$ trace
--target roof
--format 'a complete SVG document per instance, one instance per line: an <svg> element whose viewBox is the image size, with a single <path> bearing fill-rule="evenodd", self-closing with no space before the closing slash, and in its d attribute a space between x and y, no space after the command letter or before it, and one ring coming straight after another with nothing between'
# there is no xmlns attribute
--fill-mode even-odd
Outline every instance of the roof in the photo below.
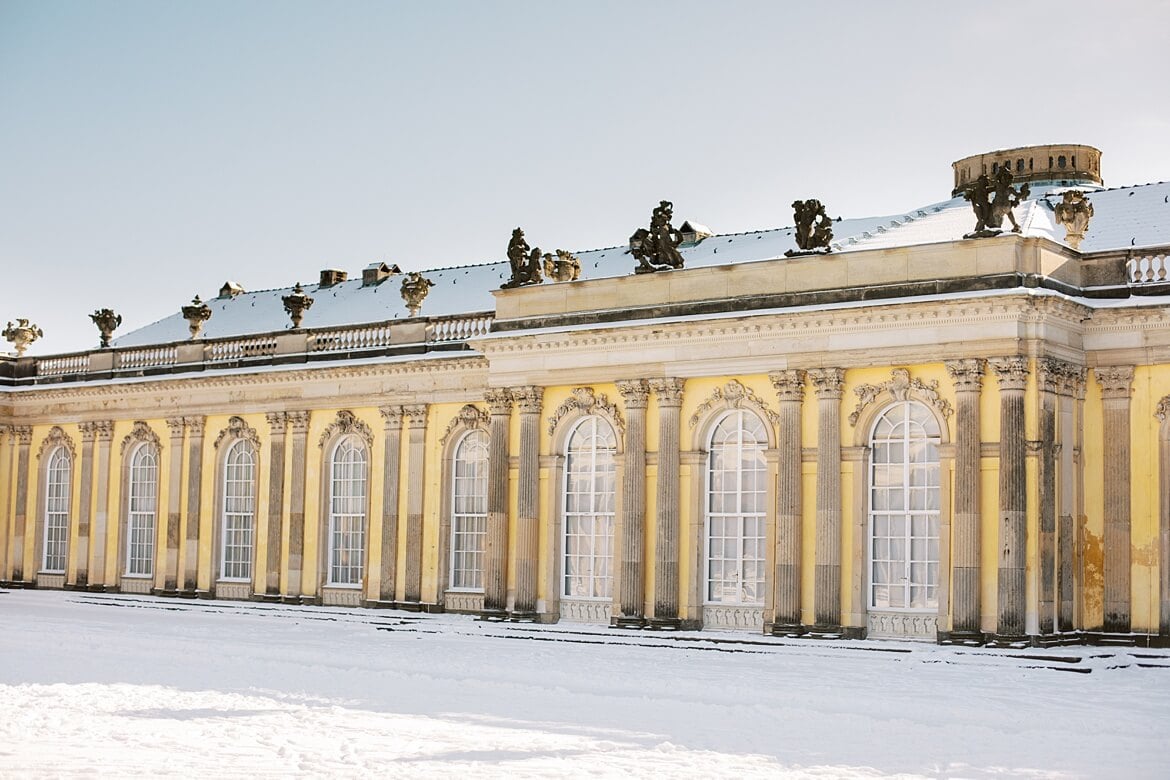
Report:
<svg viewBox="0 0 1170 780"><path fill-rule="evenodd" d="M1109 189L1077 187L1088 192L1095 212L1079 251L1087 253L1170 244L1170 182ZM958 197L892 215L834 221L833 251L847 252L958 241L975 226L970 204ZM303 327L324 328L409 318L400 290L402 275L392 275L376 285L363 286L360 278L327 286L303 285L304 292L315 299L304 318ZM503 262L426 270L421 273L434 283L422 306L421 316L433 317L494 310L493 292L510 276L509 263ZM237 294L205 301L213 313L202 329L204 338L232 337L288 329L292 326L280 299L292 291L292 286ZM680 249L687 269L783 258L786 251L796 250L793 227L714 236ZM1066 187L1037 187L1014 212L1025 236L1037 236L1063 243L1065 229L1056 222L1053 209ZM578 252L582 280L631 274L636 263L624 245ZM188 324L177 310L173 315L126 334L114 341L117 346L133 346L180 341L188 338Z"/></svg>

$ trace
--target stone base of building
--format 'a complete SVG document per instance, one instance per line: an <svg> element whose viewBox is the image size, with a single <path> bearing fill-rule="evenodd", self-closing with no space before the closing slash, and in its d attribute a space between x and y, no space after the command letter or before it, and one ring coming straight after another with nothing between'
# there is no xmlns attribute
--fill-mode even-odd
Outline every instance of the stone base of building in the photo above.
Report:
<svg viewBox="0 0 1170 780"><path fill-rule="evenodd" d="M631 629L641 629L647 626L645 617L631 616L615 616L611 618L610 626L614 628Z"/></svg>
<svg viewBox="0 0 1170 780"><path fill-rule="evenodd" d="M36 587L34 582L19 580L13 580L9 581L0 581L0 587L15 589L30 589Z"/></svg>
<svg viewBox="0 0 1170 780"><path fill-rule="evenodd" d="M952 645L974 647L986 645L987 639L982 631L972 631L960 630L958 631L939 631L937 635L937 643L941 645Z"/></svg>
<svg viewBox="0 0 1170 780"><path fill-rule="evenodd" d="M865 639L867 635L866 627L857 626L814 625L805 627L802 636L806 638L836 640L840 639L851 640Z"/></svg>

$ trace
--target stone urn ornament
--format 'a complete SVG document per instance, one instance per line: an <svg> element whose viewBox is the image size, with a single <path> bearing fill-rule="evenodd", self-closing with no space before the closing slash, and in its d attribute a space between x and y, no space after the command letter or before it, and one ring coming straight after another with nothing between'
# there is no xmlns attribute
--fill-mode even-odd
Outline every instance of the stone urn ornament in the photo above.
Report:
<svg viewBox="0 0 1170 780"><path fill-rule="evenodd" d="M100 332L100 348L109 348L112 334L115 329L121 325L122 321L122 317L109 308L97 309L89 316L92 321L98 328Z"/></svg>
<svg viewBox="0 0 1170 780"><path fill-rule="evenodd" d="M551 255L545 254L543 258L544 274L547 278L557 282L574 281L580 277L580 261L568 251L557 249L555 260Z"/></svg>
<svg viewBox="0 0 1170 780"><path fill-rule="evenodd" d="M1070 190L1062 193L1062 201L1054 207L1055 215L1057 222L1066 228L1065 242L1074 250L1079 251L1079 247L1085 236L1090 220L1094 214L1094 207L1084 192L1077 190Z"/></svg>
<svg viewBox="0 0 1170 780"><path fill-rule="evenodd" d="M410 317L418 316L423 301L427 296L434 282L424 277L418 272L409 272L401 284L401 295L407 305Z"/></svg>
<svg viewBox="0 0 1170 780"><path fill-rule="evenodd" d="M9 320L2 336L13 345L17 357L22 357L29 346L44 335L42 330L26 318L18 318L15 325Z"/></svg>
<svg viewBox="0 0 1170 780"><path fill-rule="evenodd" d="M196 295L192 300L191 304L181 307L182 314L189 324L190 337L192 340L198 338L204 324L212 315L211 309Z"/></svg>
<svg viewBox="0 0 1170 780"><path fill-rule="evenodd" d="M305 312L312 306L314 299L304 293L302 285L298 282L290 295L282 296L282 300L286 313L288 313L291 319L293 329L299 329Z"/></svg>

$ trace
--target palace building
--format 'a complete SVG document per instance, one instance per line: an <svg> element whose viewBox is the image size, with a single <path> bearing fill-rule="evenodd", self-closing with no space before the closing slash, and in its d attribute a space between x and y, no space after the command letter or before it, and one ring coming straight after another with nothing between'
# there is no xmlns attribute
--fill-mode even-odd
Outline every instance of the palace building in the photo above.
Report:
<svg viewBox="0 0 1170 780"><path fill-rule="evenodd" d="M791 635L918 638L946 643L1170 642L1170 183L1105 188L1099 150L1078 144L998 150L957 161L950 198L889 216L831 220L817 201L797 202L794 227L720 236L692 221L675 228L666 201L626 244L592 251L540 255L517 230L504 262L409 273L379 262L354 275L325 269L316 283L252 292L229 280L215 295L85 353L24 356L36 325L18 319L4 333L20 355L0 357L0 585L470 613L489 618L584 622L630 628L718 628ZM105 341L117 323L109 311L93 314Z"/></svg>

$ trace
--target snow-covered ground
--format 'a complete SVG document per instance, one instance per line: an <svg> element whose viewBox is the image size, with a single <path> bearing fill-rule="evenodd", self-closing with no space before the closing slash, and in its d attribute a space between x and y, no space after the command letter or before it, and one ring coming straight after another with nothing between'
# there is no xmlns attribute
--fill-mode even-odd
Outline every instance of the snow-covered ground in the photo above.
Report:
<svg viewBox="0 0 1170 780"><path fill-rule="evenodd" d="M577 627L491 624L460 616L424 616L393 612L182 601L44 591L0 591L0 776L126 775L208 777L314 775L343 776L786 776L822 778L887 776L968 777L1166 777L1170 750L1170 653L1155 650L1071 648L1043 651L966 650L908 643L787 640L718 632L654 634Z"/></svg>

